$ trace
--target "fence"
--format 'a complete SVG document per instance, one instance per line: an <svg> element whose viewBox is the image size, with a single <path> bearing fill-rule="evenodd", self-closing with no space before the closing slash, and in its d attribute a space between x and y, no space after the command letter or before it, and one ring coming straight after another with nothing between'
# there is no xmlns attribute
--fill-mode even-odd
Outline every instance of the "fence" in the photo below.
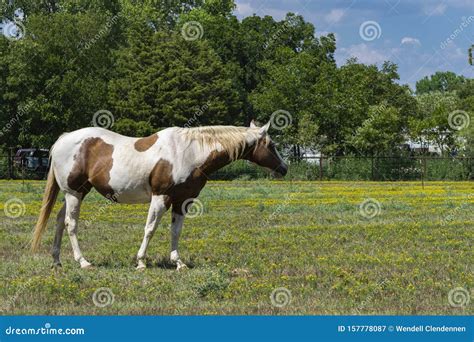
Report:
<svg viewBox="0 0 474 342"><path fill-rule="evenodd" d="M289 163L289 171L285 179L302 180L367 180L376 181L431 180L474 180L474 157L438 157L426 156L394 157L338 156L324 156L303 159L299 161L293 161ZM241 160L231 164L211 175L212 179L224 180L269 178L269 173L258 167L246 161ZM0 179L44 179L46 175L44 171L38 172L15 166L12 156L0 155Z"/></svg>
<svg viewBox="0 0 474 342"><path fill-rule="evenodd" d="M14 155L10 150L10 154L0 155L0 179L45 179L47 175L47 159L45 163L42 158L35 158L36 163L31 163L32 159L29 160L24 158L16 161L16 163L14 159Z"/></svg>
<svg viewBox="0 0 474 342"><path fill-rule="evenodd" d="M444 157L422 156L392 157L378 156L374 157L360 156L324 156L307 158L289 163L289 171L285 179L304 180L362 180L379 181L438 180L474 180L474 157ZM268 173L261 169L245 161L239 161L220 170L213 175L212 179L251 179L268 177Z"/></svg>

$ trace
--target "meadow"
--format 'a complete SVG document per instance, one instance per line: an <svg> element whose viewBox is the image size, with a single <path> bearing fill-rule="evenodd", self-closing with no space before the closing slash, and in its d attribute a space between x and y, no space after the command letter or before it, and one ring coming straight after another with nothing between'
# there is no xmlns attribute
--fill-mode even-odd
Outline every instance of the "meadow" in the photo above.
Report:
<svg viewBox="0 0 474 342"><path fill-rule="evenodd" d="M54 231L54 218L61 205L57 203L39 253L31 254L28 243L41 203L44 181L0 181L0 314L116 315L137 314L224 314L290 315L319 314L446 314L450 315L473 314L474 182L426 182L423 188L419 182L318 182L258 180L250 181L210 181L199 197L202 204L185 221L180 243L180 255L189 268L179 272L169 263L170 241L169 227L170 213L166 214L152 239L148 252L148 267L143 273L135 270L135 256L142 239L147 210L147 205L120 205L107 202L95 192L88 195L82 207L78 236L83 254L96 268L82 270L73 259L68 237L64 236L61 256L63 268L53 270L50 252Z"/></svg>

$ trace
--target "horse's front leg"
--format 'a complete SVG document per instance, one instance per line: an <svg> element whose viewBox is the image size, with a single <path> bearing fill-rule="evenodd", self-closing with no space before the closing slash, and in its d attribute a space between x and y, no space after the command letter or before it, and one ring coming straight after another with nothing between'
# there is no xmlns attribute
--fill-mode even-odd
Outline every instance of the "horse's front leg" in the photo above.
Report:
<svg viewBox="0 0 474 342"><path fill-rule="evenodd" d="M181 207L177 208L173 207L172 215L171 232L171 251L170 258L171 262L175 263L178 271L182 269L187 267L181 260L178 253L178 245L179 239L182 229L184 218L184 213L181 212Z"/></svg>
<svg viewBox="0 0 474 342"><path fill-rule="evenodd" d="M149 242L152 237L161 218L168 208L167 203L168 197L164 195L153 195L149 209L148 214L146 225L144 231L144 237L142 243L138 252L137 257L138 264L137 269L143 269L147 267L144 260L146 256L146 252Z"/></svg>

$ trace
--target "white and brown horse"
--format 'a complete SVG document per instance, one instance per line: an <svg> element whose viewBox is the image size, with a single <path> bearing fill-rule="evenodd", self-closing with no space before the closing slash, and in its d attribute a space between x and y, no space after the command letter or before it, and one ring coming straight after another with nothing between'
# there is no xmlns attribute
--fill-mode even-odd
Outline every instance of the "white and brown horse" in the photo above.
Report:
<svg viewBox="0 0 474 342"><path fill-rule="evenodd" d="M86 128L62 135L51 148L51 164L40 214L34 232L32 247L34 251L38 249L41 237L46 228L48 220L60 189L64 192L65 202L57 216L56 231L52 253L55 265L60 265L59 255L63 233L66 227L70 239L75 259L84 268L92 266L81 253L76 235L81 202L92 187L110 200L120 203L150 203L143 241L137 255L138 269L146 268L144 261L148 244L163 214L172 206L171 241L171 261L177 264L177 270L185 266L178 256L178 242L182 227L186 209L182 204L197 197L208 179L209 174L237 159L245 159L283 175L287 173L287 166L281 158L267 133L269 124L259 128L252 123L250 127L216 126L189 128L167 128L146 138L136 138L128 137L97 127Z"/></svg>

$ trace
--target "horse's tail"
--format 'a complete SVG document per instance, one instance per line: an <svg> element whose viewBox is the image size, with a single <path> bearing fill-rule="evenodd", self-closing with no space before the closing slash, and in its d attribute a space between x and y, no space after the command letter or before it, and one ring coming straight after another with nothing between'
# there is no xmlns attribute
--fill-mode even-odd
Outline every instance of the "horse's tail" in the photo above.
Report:
<svg viewBox="0 0 474 342"><path fill-rule="evenodd" d="M55 203L60 189L55 177L54 169L51 164L48 176L39 217L36 224L33 236L32 244L31 249L34 252L38 250L42 236L47 227L47 222Z"/></svg>

